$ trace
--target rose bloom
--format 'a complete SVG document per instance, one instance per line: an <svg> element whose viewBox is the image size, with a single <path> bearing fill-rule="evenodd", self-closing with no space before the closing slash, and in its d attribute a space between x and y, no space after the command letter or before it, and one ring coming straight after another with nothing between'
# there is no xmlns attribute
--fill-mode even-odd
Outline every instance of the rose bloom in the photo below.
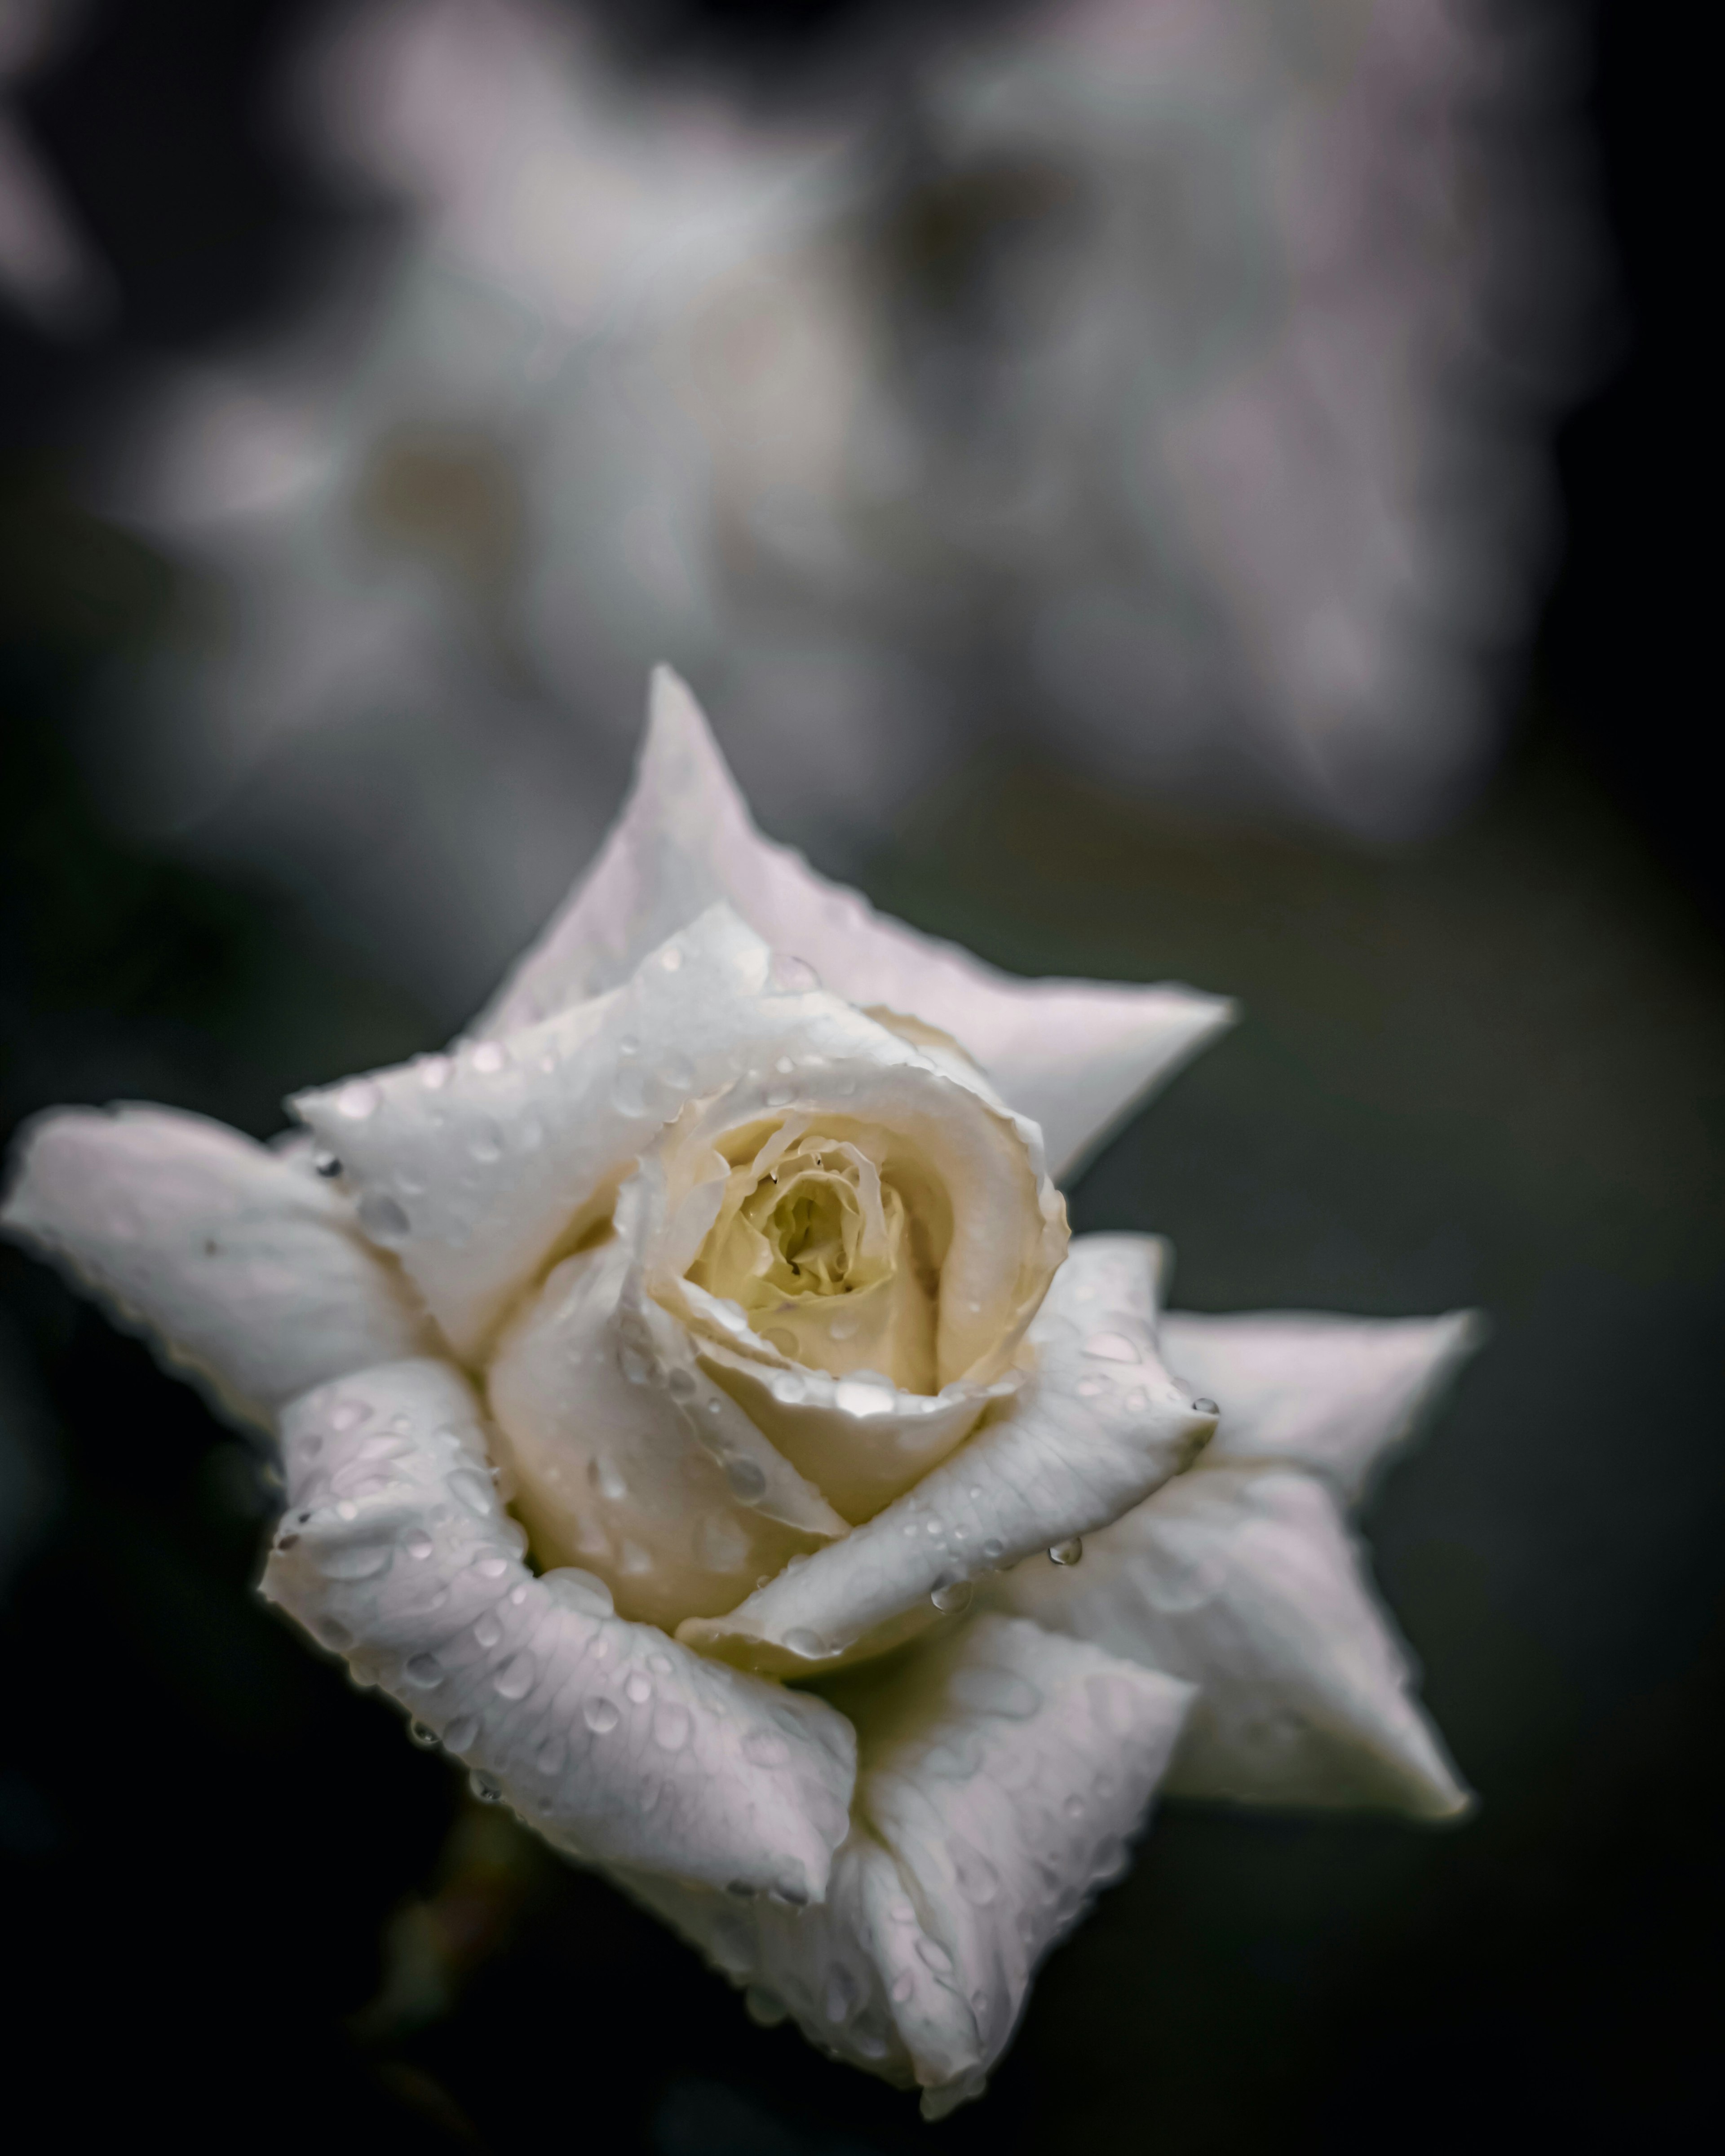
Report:
<svg viewBox="0 0 1725 2156"><path fill-rule="evenodd" d="M562 1852L605 1871L701 1947L768 2020L788 2013L827 2051L922 2092L931 2117L978 2092L1023 2008L1034 1965L1122 1864L1157 1789L1250 1804L1373 1804L1444 1817L1466 1804L1345 1526L1344 1507L1466 1352L1472 1322L1162 1315L1163 1245L1137 1234L1070 1238L1057 1175L1230 1017L1225 1004L1183 988L1015 980L887 920L757 834L688 690L662 671L634 790L598 860L490 1008L451 1050L297 1097L295 1132L264 1147L206 1120L153 1107L54 1111L27 1134L3 1218L279 1444L287 1494L262 1589Z"/></svg>

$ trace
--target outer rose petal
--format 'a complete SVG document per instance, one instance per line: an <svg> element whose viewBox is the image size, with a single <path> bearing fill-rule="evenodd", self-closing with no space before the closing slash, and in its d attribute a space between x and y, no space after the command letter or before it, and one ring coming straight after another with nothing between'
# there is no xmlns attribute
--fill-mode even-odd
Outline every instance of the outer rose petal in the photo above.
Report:
<svg viewBox="0 0 1725 2156"><path fill-rule="evenodd" d="M850 1725L829 1706L701 1661L652 1629L610 1616L602 1588L578 1573L533 1577L494 1491L476 1404L464 1378L449 1364L425 1359L369 1370L301 1397L281 1417L289 1503L263 1589L498 1785L525 1820L570 1853L707 1884L776 1892L801 1903L823 1895L833 1850L845 1835L855 1753Z"/></svg>
<svg viewBox="0 0 1725 2156"><path fill-rule="evenodd" d="M1246 1802L1330 1807L1366 1804L1440 1818L1465 1811L1471 1800L1414 1697L1410 1661L1368 1583L1361 1555L1328 1489L1304 1472L1201 1468L1175 1481L1090 1542L1077 1570L1026 1567L989 1588L988 1601L1198 1684L1200 1694L1167 1787L1169 1794Z"/></svg>
<svg viewBox="0 0 1725 2156"><path fill-rule="evenodd" d="M352 1201L317 1177L306 1159L270 1150L201 1116L144 1106L111 1110L64 1109L39 1118L28 1132L0 1225L64 1262L81 1280L148 1329L173 1359L202 1373L229 1406L266 1424L272 1409L309 1387L357 1368L428 1352L436 1337L396 1268L356 1230Z"/></svg>
<svg viewBox="0 0 1725 2156"><path fill-rule="evenodd" d="M655 672L649 726L633 790L599 856L474 1029L501 1035L626 980L646 953L716 899L726 901L776 948L804 958L833 991L860 1007L880 1005L944 1029L979 1063L1011 1106L1041 1125L1053 1173L1065 1174L1232 1017L1229 1004L1189 989L1015 978L875 911L858 894L825 881L793 850L762 838L690 690L667 667Z"/></svg>
<svg viewBox="0 0 1725 2156"><path fill-rule="evenodd" d="M988 1616L910 1658L885 1678L858 1678L845 1690L861 1747L853 1835L838 1858L826 1907L799 1918L642 1882L629 1882L736 1980L759 1986L788 2009L816 2045L891 2080L923 2084L925 2112L935 2118L981 2092L984 2075L1006 2046L1041 1958L1080 1917L1096 1888L1119 1873L1192 1701L1189 1686L1036 1626Z"/></svg>
<svg viewBox="0 0 1725 2156"><path fill-rule="evenodd" d="M784 1572L726 1615L685 1622L678 1636L744 1666L788 1674L842 1656L873 1653L934 1621L933 1594L1113 1522L1185 1467L1216 1425L1214 1414L1197 1413L1157 1358L1155 1298L1163 1247L1152 1237L1110 1234L1077 1239L1026 1337L1037 1368L1019 1394L953 1455L868 1523Z"/></svg>
<svg viewBox="0 0 1725 2156"><path fill-rule="evenodd" d="M1020 1265L1016 1235L1002 1249L986 1227L1003 1215L1060 1209L1032 1132L841 999L776 976L770 949L723 906L716 906L643 962L626 987L509 1038L300 1096L292 1106L362 1187L361 1219L397 1252L459 1354L473 1357L483 1348L508 1304L612 1209L618 1179L688 1101L730 1089L738 1122L766 1116L840 1085L854 1088L850 1110L901 1118L948 1175L963 1223L948 1267L978 1271L986 1284L954 1292L942 1320L940 1356L963 1368L980 1352L972 1301L987 1312L997 1298L985 1281Z"/></svg>
<svg viewBox="0 0 1725 2156"><path fill-rule="evenodd" d="M1369 1479L1414 1430L1484 1337L1484 1324L1475 1313L1463 1312L1434 1319L1373 1320L1301 1312L1206 1316L1171 1312L1163 1322L1161 1341L1165 1358L1199 1393L1219 1401L1223 1419L1204 1460L1207 1468L1255 1461L1305 1467L1325 1474L1349 1502L1358 1501Z"/></svg>

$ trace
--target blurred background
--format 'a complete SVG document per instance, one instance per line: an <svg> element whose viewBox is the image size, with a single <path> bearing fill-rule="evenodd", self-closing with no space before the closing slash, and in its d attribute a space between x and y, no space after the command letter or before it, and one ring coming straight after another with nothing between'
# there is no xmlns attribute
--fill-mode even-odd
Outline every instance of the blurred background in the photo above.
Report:
<svg viewBox="0 0 1725 2156"><path fill-rule="evenodd" d="M1076 1224L1168 1233L1187 1306L1488 1311L1495 1337L1427 1445L1384 1484L1368 1522L1379 1578L1481 1811L1457 1833L1169 1807L1122 1885L1050 1965L991 2096L945 2125L773 2030L608 1888L545 1856L249 1596L269 1504L248 1447L39 1267L0 1252L0 1852L23 2006L8 2104L52 2102L64 2138L155 2128L183 2147L589 2148L671 2156L875 2156L906 2149L1442 2150L1686 2140L1720 2007L1721 1329L1719 869L1707 751L1697 247L1698 66L1658 10L1425 0L0 0L0 1109L7 1127L53 1101L158 1098L270 1135L287 1091L429 1045L466 1019L586 859L621 797L653 659L689 675L765 825L901 915L1019 971L1184 980L1240 998L1248 1019L1091 1167L1071 1195Z"/></svg>

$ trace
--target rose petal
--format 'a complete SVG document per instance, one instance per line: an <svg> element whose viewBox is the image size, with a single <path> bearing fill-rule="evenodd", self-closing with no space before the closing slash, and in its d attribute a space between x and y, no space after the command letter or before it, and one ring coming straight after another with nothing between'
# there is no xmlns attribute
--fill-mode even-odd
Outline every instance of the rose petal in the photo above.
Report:
<svg viewBox="0 0 1725 2156"><path fill-rule="evenodd" d="M663 666L654 675L649 726L633 791L598 859L477 1024L475 1031L502 1035L626 980L644 954L717 899L726 900L777 949L805 960L834 993L860 1006L881 1005L944 1029L982 1066L1012 1106L1041 1126L1053 1173L1063 1176L1233 1017L1228 1003L1178 987L1017 979L873 911L860 896L817 876L798 854L761 837L690 691Z"/></svg>
<svg viewBox="0 0 1725 2156"><path fill-rule="evenodd" d="M1438 1818L1461 1814L1471 1801L1410 1689L1414 1680L1408 1656L1368 1584L1362 1552L1348 1532L1334 1496L1315 1476L1290 1471L1204 1468L1178 1478L1088 1543L1081 1568L1026 1567L989 1588L989 1602L1196 1683L1201 1691L1168 1786L1168 1793L1245 1802L1314 1806L1374 1805Z"/></svg>
<svg viewBox="0 0 1725 2156"><path fill-rule="evenodd" d="M989 1616L916 1655L885 1679L853 1680L843 1697L857 1724L860 1761L851 1839L838 1856L826 1907L794 1921L770 1908L726 1909L721 1898L647 1885L636 1890L737 1981L771 1994L821 2047L899 2083L922 2082L930 2118L977 2094L1021 2014L1036 1965L1078 1918L1097 1887L1118 1874L1176 1741L1192 1697L1189 1686L1036 1626Z"/></svg>
<svg viewBox="0 0 1725 2156"><path fill-rule="evenodd" d="M927 1061L918 1050L830 994L776 983L769 947L721 905L648 957L625 987L512 1036L300 1096L291 1105L324 1144L339 1153L373 1209L388 1208L390 1243L460 1355L480 1351L512 1300L611 1210L618 1178L689 1101L726 1092L725 1116L745 1122L844 1090L850 1112L896 1116L952 1184L963 1230L949 1256L953 1307L942 1316L941 1355L963 1363L983 1353L1004 1281L1018 1282L1025 1206L1054 1234L1064 1225L1034 1131Z"/></svg>
<svg viewBox="0 0 1725 2156"><path fill-rule="evenodd" d="M1378 1320L1303 1313L1205 1316L1172 1312L1163 1321L1163 1354L1199 1394L1215 1399L1223 1409L1217 1435L1204 1457L1206 1467L1255 1461L1303 1466L1325 1474L1350 1502L1358 1502L1370 1477L1412 1434L1484 1337L1484 1324L1476 1313L1462 1312L1433 1319Z"/></svg>
<svg viewBox="0 0 1725 2156"><path fill-rule="evenodd" d="M701 1369L683 1330L629 1287L635 1253L621 1235L562 1262L504 1334L488 1376L499 1452L514 1476L516 1511L529 1530L538 1561L584 1567L606 1578L625 1614L669 1627L692 1610L723 1611L796 1554L845 1532L845 1522Z"/></svg>
<svg viewBox="0 0 1725 2156"><path fill-rule="evenodd" d="M423 1359L369 1370L303 1396L280 1419L290 1496L263 1590L492 1782L530 1825L571 1853L710 1885L776 1892L798 1902L819 1899L846 1824L855 1755L850 1724L827 1704L703 1662L654 1629L606 1614L603 1589L574 1574L535 1578L520 1558L521 1534L501 1510L473 1394L452 1365Z"/></svg>
<svg viewBox="0 0 1725 2156"><path fill-rule="evenodd" d="M1020 1393L953 1455L865 1526L781 1573L726 1615L686 1622L678 1637L743 1666L788 1673L837 1659L874 1653L922 1628L964 1595L966 1584L1064 1540L1104 1527L1185 1466L1216 1424L1214 1414L1198 1413L1157 1358L1155 1297L1163 1246L1149 1237L1113 1235L1078 1238L1027 1336L1038 1367Z"/></svg>
<svg viewBox="0 0 1725 2156"><path fill-rule="evenodd" d="M435 1337L396 1267L356 1231L352 1199L317 1175L305 1156L270 1150L203 1116L142 1106L106 1111L64 1109L39 1118L27 1133L0 1224L51 1255L151 1334L170 1358L203 1375L230 1408L267 1424L271 1409L314 1384L371 1363L425 1353Z"/></svg>

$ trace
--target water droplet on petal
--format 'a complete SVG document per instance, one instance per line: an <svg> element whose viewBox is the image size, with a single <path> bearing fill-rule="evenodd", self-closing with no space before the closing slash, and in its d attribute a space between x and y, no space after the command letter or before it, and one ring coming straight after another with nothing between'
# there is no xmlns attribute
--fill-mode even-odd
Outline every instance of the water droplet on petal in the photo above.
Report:
<svg viewBox="0 0 1725 2156"><path fill-rule="evenodd" d="M475 1470L465 1468L455 1471L449 1477L449 1488L451 1495L479 1517L489 1517L495 1510L495 1492L489 1478Z"/></svg>
<svg viewBox="0 0 1725 2156"><path fill-rule="evenodd" d="M632 1703L638 1705L644 1704L652 1697L652 1686L649 1680L642 1672L636 1671L630 1673L624 1686L626 1696Z"/></svg>
<svg viewBox="0 0 1725 2156"><path fill-rule="evenodd" d="M1193 1412L1201 1415L1219 1415L1220 1411L1217 1403L1213 1399L1203 1396L1194 1399L1191 1404Z"/></svg>
<svg viewBox="0 0 1725 2156"><path fill-rule="evenodd" d="M412 1656L404 1666L404 1673L408 1681L416 1686L424 1689L434 1688L443 1682L444 1671L436 1657L428 1653L422 1653Z"/></svg>
<svg viewBox="0 0 1725 2156"><path fill-rule="evenodd" d="M798 1626L784 1635L783 1645L788 1651L805 1660L819 1660L826 1658L829 1652L826 1644L811 1628Z"/></svg>
<svg viewBox="0 0 1725 2156"><path fill-rule="evenodd" d="M336 1112L344 1118L357 1122L371 1117L381 1103L382 1095L378 1086L370 1080L359 1079L350 1081L341 1087L336 1098L335 1106Z"/></svg>
<svg viewBox="0 0 1725 2156"><path fill-rule="evenodd" d="M1081 1562L1083 1555L1083 1544L1081 1537L1072 1537L1060 1541L1050 1547L1047 1553L1050 1560L1057 1566L1068 1567L1075 1565Z"/></svg>
<svg viewBox="0 0 1725 2156"><path fill-rule="evenodd" d="M342 1164L337 1155L326 1151L316 1151L313 1156L313 1165L315 1171L321 1178L330 1178L339 1177L342 1173Z"/></svg>
<svg viewBox="0 0 1725 2156"><path fill-rule="evenodd" d="M416 1529L409 1532L403 1539L403 1549L411 1558L422 1561L431 1555L434 1546L431 1537L422 1530Z"/></svg>
<svg viewBox="0 0 1725 2156"><path fill-rule="evenodd" d="M475 1161L482 1164L490 1164L501 1159L504 1148L503 1136L497 1124L490 1118L484 1118L475 1126L468 1139L468 1152Z"/></svg>
<svg viewBox="0 0 1725 2156"><path fill-rule="evenodd" d="M806 993L819 987L819 982L816 971L808 962L793 954L774 952L769 977L772 986L785 993Z"/></svg>
<svg viewBox="0 0 1725 2156"><path fill-rule="evenodd" d="M408 1214L397 1200L386 1192L369 1192L361 1199L357 1211L360 1225L372 1239L383 1243L399 1242L411 1232Z"/></svg>
<svg viewBox="0 0 1725 2156"><path fill-rule="evenodd" d="M1106 1360L1124 1363L1137 1363L1142 1360L1138 1349L1132 1342L1117 1332L1103 1331L1091 1335L1084 1342L1084 1350L1087 1354Z"/></svg>
<svg viewBox="0 0 1725 2156"><path fill-rule="evenodd" d="M669 1752L679 1751L686 1743L691 1720L687 1710L676 1703L668 1703L659 1709L653 1720L653 1737L659 1748Z"/></svg>
<svg viewBox="0 0 1725 2156"><path fill-rule="evenodd" d="M745 1991L745 2006L751 2020L762 2028L775 2028L788 2018L788 2010L775 1994L763 1986L750 1984Z"/></svg>
<svg viewBox="0 0 1725 2156"><path fill-rule="evenodd" d="M942 1577L932 1589L930 1599L934 1607L943 1613L962 1612L970 1605L973 1594L973 1584L967 1577Z"/></svg>
<svg viewBox="0 0 1725 2156"><path fill-rule="evenodd" d="M614 1702L605 1697L597 1697L586 1701L583 1711L583 1720L588 1729L598 1734L604 1734L615 1728L620 1718L619 1711Z"/></svg>
<svg viewBox="0 0 1725 2156"><path fill-rule="evenodd" d="M768 1484L765 1472L757 1461L746 1457L734 1456L725 1461L724 1472L727 1486L732 1496L742 1504L752 1504L764 1494Z"/></svg>
<svg viewBox="0 0 1725 2156"><path fill-rule="evenodd" d="M388 1568L393 1553L388 1543L372 1542L360 1543L341 1543L321 1553L318 1562L326 1576L335 1580L354 1581L376 1577Z"/></svg>
<svg viewBox="0 0 1725 2156"><path fill-rule="evenodd" d="M685 1093L693 1085L695 1079L695 1065L685 1055L674 1051L665 1058L660 1068L660 1077L664 1085L677 1093Z"/></svg>
<svg viewBox="0 0 1725 2156"><path fill-rule="evenodd" d="M910 1970L903 1970L894 1979L891 1989L891 1995L894 2003L902 2005L909 2000L915 1989L915 1978Z"/></svg>
<svg viewBox="0 0 1725 2156"><path fill-rule="evenodd" d="M461 1716L449 1724L444 1733L444 1741L447 1748L454 1753L459 1753L470 1748L478 1738L480 1727L478 1721L471 1716Z"/></svg>
<svg viewBox="0 0 1725 2156"><path fill-rule="evenodd" d="M488 1040L481 1043L473 1050L471 1060L473 1070L485 1074L494 1074L502 1070L508 1060L506 1051L500 1043Z"/></svg>
<svg viewBox="0 0 1725 2156"><path fill-rule="evenodd" d="M502 1801L502 1791L500 1786L488 1776L476 1769L469 1775L469 1784L474 1796L481 1803L494 1804Z"/></svg>
<svg viewBox="0 0 1725 2156"><path fill-rule="evenodd" d="M1005 1545L999 1537L990 1537L983 1543L981 1553L985 1561L992 1565L998 1563L1004 1554Z"/></svg>
<svg viewBox="0 0 1725 2156"><path fill-rule="evenodd" d="M414 1719L408 1724L408 1732L411 1742L423 1748L434 1748L439 1742L437 1732L427 1725Z"/></svg>
<svg viewBox="0 0 1725 2156"><path fill-rule="evenodd" d="M955 1870L961 1892L973 1903L983 1907L994 1901L999 1888L999 1876L992 1865L978 1853L963 1845L956 1845L953 1851Z"/></svg>
<svg viewBox="0 0 1725 2156"><path fill-rule="evenodd" d="M511 1701L524 1698L531 1689L536 1672L536 1664L531 1654L523 1650L513 1657L493 1679L494 1687L501 1697Z"/></svg>
<svg viewBox="0 0 1725 2156"><path fill-rule="evenodd" d="M639 1069L631 1065L624 1065L617 1070L611 1089L612 1105L619 1115L632 1119L644 1116L646 1109L645 1081Z"/></svg>
<svg viewBox="0 0 1725 2156"><path fill-rule="evenodd" d="M859 1991L855 1978L842 1964L835 1964L828 1974L823 2009L828 2021L835 2025L842 2024L851 2016L859 2003Z"/></svg>
<svg viewBox="0 0 1725 2156"><path fill-rule="evenodd" d="M539 1584L558 1604L579 1614L593 1617L608 1617L614 1612L614 1603L609 1587L598 1576L580 1568L557 1568L542 1575Z"/></svg>
<svg viewBox="0 0 1725 2156"><path fill-rule="evenodd" d="M675 973L680 969L683 963L683 952L676 944L673 943L666 947L660 955L660 963L665 973Z"/></svg>
<svg viewBox="0 0 1725 2156"><path fill-rule="evenodd" d="M475 1621L473 1627L474 1638L481 1648L488 1650L498 1645L503 1637L502 1627L493 1613L486 1612Z"/></svg>
<svg viewBox="0 0 1725 2156"><path fill-rule="evenodd" d="M608 1456L601 1455L593 1459L588 1466L588 1477L590 1486L609 1503L620 1502L627 1495L628 1484L615 1465Z"/></svg>
<svg viewBox="0 0 1725 2156"><path fill-rule="evenodd" d="M449 1060L442 1055L434 1054L424 1058L418 1066L419 1081L423 1087L429 1091L440 1090L447 1084L450 1073Z"/></svg>
<svg viewBox="0 0 1725 2156"><path fill-rule="evenodd" d="M371 1411L363 1403L350 1399L336 1401L330 1414L331 1428L338 1434L350 1431L368 1419Z"/></svg>

